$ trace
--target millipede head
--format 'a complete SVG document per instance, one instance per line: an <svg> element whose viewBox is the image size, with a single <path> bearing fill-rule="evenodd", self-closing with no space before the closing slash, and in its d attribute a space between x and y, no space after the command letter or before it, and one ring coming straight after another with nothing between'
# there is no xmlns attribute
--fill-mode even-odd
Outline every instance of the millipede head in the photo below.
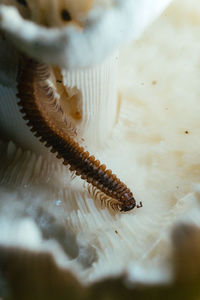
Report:
<svg viewBox="0 0 200 300"><path fill-rule="evenodd" d="M123 193L120 197L120 211L126 212L131 210L136 206L136 202L134 198L132 193L130 192L127 192Z"/></svg>
<svg viewBox="0 0 200 300"><path fill-rule="evenodd" d="M133 203L127 206L123 205L120 210L122 212L126 212L131 210L135 207L135 203Z"/></svg>

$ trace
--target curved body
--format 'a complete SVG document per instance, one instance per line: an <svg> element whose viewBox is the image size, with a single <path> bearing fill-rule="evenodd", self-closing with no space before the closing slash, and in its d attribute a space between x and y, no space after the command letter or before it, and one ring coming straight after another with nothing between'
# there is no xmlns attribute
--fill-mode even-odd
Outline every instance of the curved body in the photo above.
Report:
<svg viewBox="0 0 200 300"><path fill-rule="evenodd" d="M121 211L128 211L132 209L136 206L136 202L130 189L114 174L113 174L111 170L107 170L105 165L96 160L94 156L90 156L89 152L84 150L71 136L69 133L65 115L61 107L55 98L53 88L48 85L46 80L51 76L47 65L38 63L31 60L25 60L20 76L18 84L18 96L20 99L21 112L24 113L24 119L28 121L27 125L29 125L36 136L40 137L40 141L45 142L45 146L50 147L52 152L57 152L57 158L63 158L65 165L70 165L70 170L82 178L112 199L112 207Z"/></svg>

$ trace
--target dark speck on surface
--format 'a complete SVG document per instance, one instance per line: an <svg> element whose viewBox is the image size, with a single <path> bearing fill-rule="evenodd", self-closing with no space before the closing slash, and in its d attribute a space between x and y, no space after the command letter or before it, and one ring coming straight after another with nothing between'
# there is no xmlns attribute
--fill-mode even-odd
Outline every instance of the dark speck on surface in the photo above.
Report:
<svg viewBox="0 0 200 300"><path fill-rule="evenodd" d="M61 12L61 14L62 20L67 21L71 21L71 17L69 12L65 9L64 8Z"/></svg>

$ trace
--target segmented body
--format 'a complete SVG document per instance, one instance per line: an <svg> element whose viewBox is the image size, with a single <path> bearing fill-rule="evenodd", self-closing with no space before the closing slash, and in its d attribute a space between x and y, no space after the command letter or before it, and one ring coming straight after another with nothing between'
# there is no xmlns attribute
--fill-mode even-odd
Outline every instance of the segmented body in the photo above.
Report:
<svg viewBox="0 0 200 300"><path fill-rule="evenodd" d="M59 104L58 98L56 100L54 89L44 82L50 77L48 66L36 62L31 60L26 60L22 69L18 85L18 96L20 100L21 112L24 113L24 119L28 120L28 124L36 136L40 137L40 141L45 142L45 146L50 147L52 152L57 152L57 158L63 158L64 162L63 163L70 166L70 170L92 185L95 189L101 191L103 194L112 199L111 204L112 208L122 211L128 211L132 209L136 206L136 203L132 193L122 181L114 174L113 174L111 170L107 170L105 165L96 160L94 156L90 156L89 152L85 151L73 138L69 133L69 129L66 123L66 117ZM102 195L101 199L106 199Z"/></svg>

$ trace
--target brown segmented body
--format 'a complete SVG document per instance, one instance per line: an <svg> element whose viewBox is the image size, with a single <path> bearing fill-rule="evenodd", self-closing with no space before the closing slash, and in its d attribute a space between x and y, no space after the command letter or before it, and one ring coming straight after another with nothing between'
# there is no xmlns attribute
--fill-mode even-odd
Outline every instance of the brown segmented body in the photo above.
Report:
<svg viewBox="0 0 200 300"><path fill-rule="evenodd" d="M20 99L21 112L25 114L23 119L28 120L28 124L37 137L40 137L40 141L45 142L45 146L50 147L52 152L57 152L57 157L64 159L64 165L70 165L70 170L75 172L76 175L80 176L94 187L95 192L99 190L105 194L101 197L104 201L106 196L107 197L111 198L112 208L122 211L128 211L132 209L136 206L136 202L131 191L127 187L124 183L120 181L114 173L113 175L111 170L107 170L105 164L100 164L99 160L95 160L95 156L90 156L89 152L85 151L83 147L80 147L78 143L74 141L68 125L62 108L59 104L59 100L55 96L55 90L47 84L46 81L50 76L50 74L48 66L26 59L19 77L18 90L18 96Z"/></svg>

